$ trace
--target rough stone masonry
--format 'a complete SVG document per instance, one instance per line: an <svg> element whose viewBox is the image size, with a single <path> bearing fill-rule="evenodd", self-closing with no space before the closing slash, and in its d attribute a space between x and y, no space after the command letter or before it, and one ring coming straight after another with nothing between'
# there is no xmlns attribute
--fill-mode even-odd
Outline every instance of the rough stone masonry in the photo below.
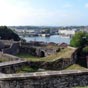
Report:
<svg viewBox="0 0 88 88"><path fill-rule="evenodd" d="M74 71L51 71L43 72L27 73L11 74L0 74L0 88L73 88L77 86L88 86L88 70L82 70L84 71L78 70Z"/></svg>

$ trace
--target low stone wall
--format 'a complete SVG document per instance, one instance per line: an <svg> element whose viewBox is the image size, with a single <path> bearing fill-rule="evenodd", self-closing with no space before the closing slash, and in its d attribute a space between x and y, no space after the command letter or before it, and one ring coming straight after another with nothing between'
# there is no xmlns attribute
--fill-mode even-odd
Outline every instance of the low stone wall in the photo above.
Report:
<svg viewBox="0 0 88 88"><path fill-rule="evenodd" d="M58 48L48 48L45 46L40 46L26 45L21 45L19 49L19 53L23 53L30 54L35 56L44 57L48 56L52 54L55 54L57 52Z"/></svg>
<svg viewBox="0 0 88 88"><path fill-rule="evenodd" d="M5 53L13 55L15 55L19 53L19 43L13 43L12 46L11 44L9 48L2 49L2 52Z"/></svg>
<svg viewBox="0 0 88 88"><path fill-rule="evenodd" d="M60 70L64 69L69 66L73 64L74 64L74 63L73 59L67 58L63 59L65 58L60 58L62 59L58 59L54 61L50 62L46 62L42 64L42 67L46 69L55 70Z"/></svg>
<svg viewBox="0 0 88 88"><path fill-rule="evenodd" d="M77 86L88 86L88 70L82 71L78 70L80 71L75 71L71 70L73 71L53 71L43 72L29 73L21 74L23 73L19 74L6 74L8 75L4 74L1 74L0 79L0 88L73 88Z"/></svg>
<svg viewBox="0 0 88 88"><path fill-rule="evenodd" d="M3 73L8 74L15 73L21 69L23 67L28 65L27 62L27 61L18 60L16 61L12 61L1 63L0 64L0 72Z"/></svg>
<svg viewBox="0 0 88 88"><path fill-rule="evenodd" d="M31 47L25 47L21 46L19 49L19 53L28 54L30 54L36 56L36 48L34 47L29 46Z"/></svg>
<svg viewBox="0 0 88 88"><path fill-rule="evenodd" d="M33 62L32 61L28 62L29 66L34 67L45 69L50 70L60 70L64 69L69 66L73 64L74 64L74 60L71 58L72 59L68 58L63 59L65 58L60 58L62 59L58 59L54 61L50 62L41 61Z"/></svg>
<svg viewBox="0 0 88 88"><path fill-rule="evenodd" d="M0 60L5 62L5 63L0 63L1 64L0 67L0 72L7 73L14 73L18 70L22 68L21 67L25 66L29 66L33 68L43 69L48 70L61 70L73 64L74 64L74 59L72 58L64 58L66 59L62 58L58 59L54 61L49 62L43 61L35 61L37 62L29 61L24 61L23 59L12 55L0 53ZM6 62L7 61L11 61L10 62ZM14 63L15 62L17 63Z"/></svg>
<svg viewBox="0 0 88 88"><path fill-rule="evenodd" d="M5 53L0 52L0 60L3 61L10 61L21 60L21 58L8 54L3 54Z"/></svg>
<svg viewBox="0 0 88 88"><path fill-rule="evenodd" d="M19 71L20 69L21 71L21 68L26 66L30 68L30 67L33 68L37 68L39 72L41 68L42 69L45 70L43 69L48 70L61 70L67 67L72 64L72 62L68 62L62 61L62 59L57 60L59 61L51 62L43 62L45 61L34 62L30 61L32 62L28 61L30 62L26 61L25 61L18 59L20 60L6 62L0 63L0 72L3 73L10 74L11 73L15 73Z"/></svg>
<svg viewBox="0 0 88 88"><path fill-rule="evenodd" d="M45 47L41 48L43 47L37 49L36 47L36 56L43 57L49 56L50 55L55 54L58 49L54 49L50 48L52 49L43 48Z"/></svg>

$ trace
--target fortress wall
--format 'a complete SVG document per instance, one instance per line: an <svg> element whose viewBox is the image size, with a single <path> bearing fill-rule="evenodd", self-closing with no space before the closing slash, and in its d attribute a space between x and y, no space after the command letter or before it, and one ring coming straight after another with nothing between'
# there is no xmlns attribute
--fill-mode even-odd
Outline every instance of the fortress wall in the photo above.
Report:
<svg viewBox="0 0 88 88"><path fill-rule="evenodd" d="M43 72L29 73L21 74L23 73L19 74L6 74L8 75L4 74L1 74L0 79L0 88L73 88L77 86L88 86L88 70L83 71L77 70L79 71L53 71Z"/></svg>
<svg viewBox="0 0 88 88"><path fill-rule="evenodd" d="M19 53L19 43L12 43L14 44L10 45L10 47L2 50L3 54L4 53L15 55Z"/></svg>
<svg viewBox="0 0 88 88"><path fill-rule="evenodd" d="M0 52L0 60L5 61L10 61L21 60L21 58L8 54L3 54L5 53Z"/></svg>
<svg viewBox="0 0 88 88"><path fill-rule="evenodd" d="M0 63L0 72L3 73L7 73L5 74L9 73L7 74L11 73L15 73L21 69L21 68L25 66L29 67L27 66L34 68L42 69L49 70L61 70L69 66L70 64L71 66L71 62L54 62L56 63L52 62L54 63L46 62L40 62L42 61L38 62L30 62L26 61L16 60L17 61L13 61Z"/></svg>
<svg viewBox="0 0 88 88"><path fill-rule="evenodd" d="M45 69L56 70L61 70L73 64L74 64L74 62L72 58L62 58L55 60L56 61L48 62L43 63L41 67Z"/></svg>
<svg viewBox="0 0 88 88"><path fill-rule="evenodd" d="M29 66L34 67L45 69L50 70L60 70L64 69L69 66L73 64L74 64L74 60L71 58L62 58L52 61L48 62L46 61L37 61L33 62L33 61L28 62Z"/></svg>
<svg viewBox="0 0 88 88"><path fill-rule="evenodd" d="M0 63L0 71L1 73L10 74L15 73L20 70L23 66L27 66L27 64L28 66L27 61L23 61L20 60L16 61L12 61Z"/></svg>
<svg viewBox="0 0 88 88"><path fill-rule="evenodd" d="M24 53L34 55L34 56L45 57L52 54L56 53L57 49L51 49L53 48L50 49L43 46L35 46L35 47L32 45L26 46L28 45L23 46L25 45L21 45L19 49L19 53ZM41 52L45 53L44 54L44 56L41 56Z"/></svg>
<svg viewBox="0 0 88 88"><path fill-rule="evenodd" d="M35 67L40 69L55 70L61 70L73 64L74 62L73 56L72 58L59 58L49 62L45 61L34 61L36 62L30 61L25 61L21 58L11 55L2 53L1 51L0 53L0 60L4 62L2 63L0 63L0 72L7 73L14 73L18 70L17 69L19 70L22 66L26 65L27 66L34 67L35 69ZM9 61L11 62L8 62ZM24 62L21 62L22 61ZM14 63L15 62L17 63ZM9 64L10 63L12 64ZM17 70L14 70L15 69Z"/></svg>
<svg viewBox="0 0 88 88"><path fill-rule="evenodd" d="M61 70L67 67L68 67L68 66L73 64L73 61L69 59L66 61L62 60L64 59L59 59L55 61L51 62L37 61L36 62L30 61L24 61L19 58L17 59L19 60L15 60L15 59L11 61L7 62L0 63L0 72L3 73L9 73L7 74L11 73L15 73L21 69L21 68L27 66L28 68L28 66L33 68L37 68L39 69L37 70L42 69L45 70L43 69L48 70Z"/></svg>

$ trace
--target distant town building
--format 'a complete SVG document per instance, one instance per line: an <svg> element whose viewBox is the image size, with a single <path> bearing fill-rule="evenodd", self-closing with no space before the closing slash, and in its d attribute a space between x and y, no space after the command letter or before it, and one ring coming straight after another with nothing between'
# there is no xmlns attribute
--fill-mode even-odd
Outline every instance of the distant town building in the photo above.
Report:
<svg viewBox="0 0 88 88"><path fill-rule="evenodd" d="M80 31L87 32L88 34L88 27L87 27L80 29Z"/></svg>
<svg viewBox="0 0 88 88"><path fill-rule="evenodd" d="M77 32L77 29L61 29L63 30L58 30L58 32L60 35L64 35L68 36L73 35Z"/></svg>

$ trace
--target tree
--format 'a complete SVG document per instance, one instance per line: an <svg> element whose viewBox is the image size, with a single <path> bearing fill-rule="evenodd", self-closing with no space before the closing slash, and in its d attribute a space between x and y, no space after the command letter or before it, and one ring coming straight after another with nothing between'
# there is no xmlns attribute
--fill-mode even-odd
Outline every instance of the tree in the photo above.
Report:
<svg viewBox="0 0 88 88"><path fill-rule="evenodd" d="M5 26L0 26L0 39L6 40L10 40L13 39L15 41L19 41L20 39L20 37L14 32L9 28Z"/></svg>
<svg viewBox="0 0 88 88"><path fill-rule="evenodd" d="M84 32L77 32L72 38L70 42L70 45L73 47L81 47L87 45L88 41L88 33Z"/></svg>
<svg viewBox="0 0 88 88"><path fill-rule="evenodd" d="M83 48L82 51L83 53L88 54L88 46L87 46Z"/></svg>

